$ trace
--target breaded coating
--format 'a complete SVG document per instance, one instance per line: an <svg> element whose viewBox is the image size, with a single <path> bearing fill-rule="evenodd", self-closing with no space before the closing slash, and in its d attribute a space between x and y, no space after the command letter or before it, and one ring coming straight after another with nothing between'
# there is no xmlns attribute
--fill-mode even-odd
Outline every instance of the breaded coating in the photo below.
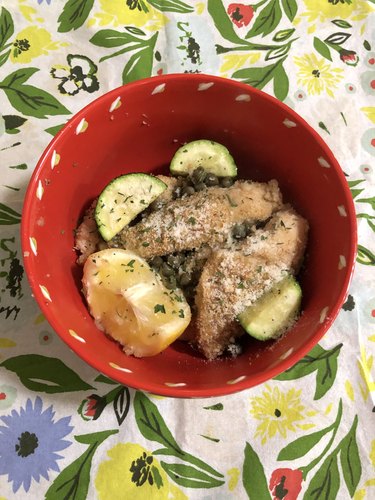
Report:
<svg viewBox="0 0 375 500"><path fill-rule="evenodd" d="M137 224L126 228L108 245L119 246L133 251L142 257L147 258L164 255L176 252L195 249L207 243L212 247L225 245L230 243L230 231L234 224L246 221L253 223L266 220L282 206L282 198L277 181L273 180L267 183L261 183L246 181L238 181L228 188L213 187L176 200L171 201L168 205L150 214Z"/></svg>
<svg viewBox="0 0 375 500"><path fill-rule="evenodd" d="M167 188L157 199L158 202L161 202L161 204L165 204L170 202L173 198L173 193L177 185L178 181L176 177L167 176L163 175L157 175L156 177L166 184Z"/></svg>
<svg viewBox="0 0 375 500"><path fill-rule="evenodd" d="M287 274L295 274L299 269L306 245L308 226L307 222L292 209L288 207L275 214L263 229L258 229L254 235L250 236L230 249L220 249L212 253L205 265L196 292L197 320L196 337L194 341L206 358L212 360L222 354L235 337L243 333L236 320L238 315Z"/></svg>

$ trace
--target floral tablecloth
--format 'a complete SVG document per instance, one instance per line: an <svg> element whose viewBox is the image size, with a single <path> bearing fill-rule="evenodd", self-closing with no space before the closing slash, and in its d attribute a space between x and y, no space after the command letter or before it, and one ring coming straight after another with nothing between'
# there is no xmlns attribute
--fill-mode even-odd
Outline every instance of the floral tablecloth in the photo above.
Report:
<svg viewBox="0 0 375 500"><path fill-rule="evenodd" d="M375 498L375 201L375 0L260 0L251 4L217 0L198 1L162 0L3 0L0 15L0 492L0 500L21 499L205 499L318 499ZM34 302L24 273L19 231L23 198L31 174L42 151L71 114L110 89L139 78L174 72L201 72L233 78L273 94L306 118L328 143L341 164L355 200L359 232L359 252L350 292L336 322L319 344L293 368L265 384L239 394L207 400L177 400L144 394L119 385L91 369L71 352L50 327Z"/></svg>

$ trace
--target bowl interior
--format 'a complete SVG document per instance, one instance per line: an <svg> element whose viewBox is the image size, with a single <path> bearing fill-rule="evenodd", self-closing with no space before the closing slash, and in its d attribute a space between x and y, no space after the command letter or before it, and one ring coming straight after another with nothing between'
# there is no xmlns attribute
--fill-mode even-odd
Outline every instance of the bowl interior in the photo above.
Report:
<svg viewBox="0 0 375 500"><path fill-rule="evenodd" d="M30 183L25 201L22 226L22 238L26 270L35 296L51 325L75 352L98 370L124 384L159 394L187 397L215 396L233 392L255 385L281 372L297 361L316 344L334 319L345 297L355 257L356 227L352 200L343 174L333 155L317 134L294 112L271 97L244 84L206 75L170 75L140 81L117 89L96 100L76 115L53 140L38 163ZM266 181L274 178L278 180L285 200L289 202L310 222L310 232L305 264L300 276L303 292L303 315L292 330L278 342L262 343L248 339L244 353L236 359L222 359L208 363L183 342L177 342L158 356L142 359L127 357L115 343L107 339L96 327L86 308L80 289L81 270L75 263L74 230L85 209L111 179L122 174L136 171L158 173L167 172L169 163L175 151L182 143L200 138L216 140L227 146L237 162L240 178Z"/></svg>

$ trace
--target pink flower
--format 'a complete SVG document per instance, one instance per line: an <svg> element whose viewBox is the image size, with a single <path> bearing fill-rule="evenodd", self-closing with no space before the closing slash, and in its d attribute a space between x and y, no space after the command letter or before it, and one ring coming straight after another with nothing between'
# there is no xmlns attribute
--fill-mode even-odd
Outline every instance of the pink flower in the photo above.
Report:
<svg viewBox="0 0 375 500"><path fill-rule="evenodd" d="M234 24L238 27L248 26L254 15L254 8L250 5L246 5L238 3L232 3L227 7L227 12L231 19Z"/></svg>
<svg viewBox="0 0 375 500"><path fill-rule="evenodd" d="M273 496L273 500L296 500L300 491L301 491L303 478L302 473L299 469L294 470L286 468L277 469L272 473L269 485L270 490Z"/></svg>
<svg viewBox="0 0 375 500"><path fill-rule="evenodd" d="M356 52L349 50L343 49L339 51L340 59L346 64L350 66L355 66L359 63L359 58Z"/></svg>

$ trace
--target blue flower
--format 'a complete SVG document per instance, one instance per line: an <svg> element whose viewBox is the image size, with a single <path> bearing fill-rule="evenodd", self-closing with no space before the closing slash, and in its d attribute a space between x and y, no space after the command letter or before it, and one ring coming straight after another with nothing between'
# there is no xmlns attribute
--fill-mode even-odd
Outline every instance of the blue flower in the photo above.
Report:
<svg viewBox="0 0 375 500"><path fill-rule="evenodd" d="M39 5L44 2L42 1L44 0L37 0L37 1ZM46 0L46 2L49 6L51 2L51 0Z"/></svg>
<svg viewBox="0 0 375 500"><path fill-rule="evenodd" d="M19 412L13 410L9 416L0 417L0 421L6 425L0 427L0 475L8 474L8 481L13 483L12 486L14 494L22 485L27 493L29 489L33 478L39 483L40 475L49 481L48 470L60 471L57 460L64 458L56 453L70 446L71 442L62 439L70 433L73 427L69 425L71 417L64 417L54 422L55 413L52 406L43 411L43 404L41 398L37 397L33 406L32 401L28 398L25 408L21 408Z"/></svg>

